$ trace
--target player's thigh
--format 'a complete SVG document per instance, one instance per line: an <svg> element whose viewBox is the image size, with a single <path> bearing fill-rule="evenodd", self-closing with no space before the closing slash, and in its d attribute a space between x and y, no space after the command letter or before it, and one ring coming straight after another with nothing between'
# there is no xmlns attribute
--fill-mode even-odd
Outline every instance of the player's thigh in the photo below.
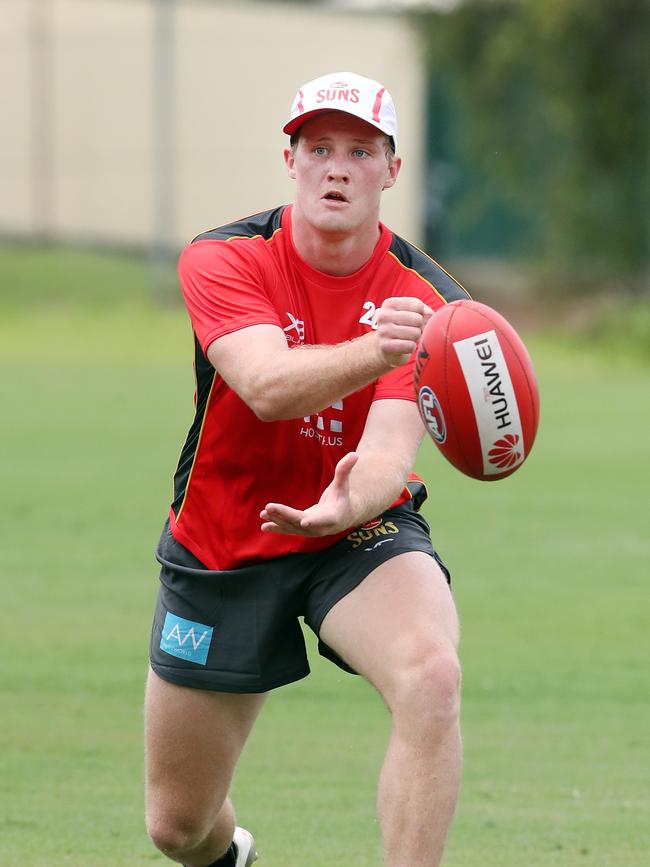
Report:
<svg viewBox="0 0 650 867"><path fill-rule="evenodd" d="M249 733L265 699L265 694L241 694L216 692L173 684L162 679L150 669L147 682L145 705L145 761L147 805L149 813L165 813L171 811L181 814L197 811L213 816L226 798L236 764Z"/></svg>
<svg viewBox="0 0 650 867"><path fill-rule="evenodd" d="M456 608L446 577L434 558L423 552L414 551L400 554L378 566L353 590L336 603L323 620L319 634L321 639L338 654L356 671L374 684L387 699L395 690L405 674L418 668L425 660L447 659L455 663L460 631Z"/></svg>

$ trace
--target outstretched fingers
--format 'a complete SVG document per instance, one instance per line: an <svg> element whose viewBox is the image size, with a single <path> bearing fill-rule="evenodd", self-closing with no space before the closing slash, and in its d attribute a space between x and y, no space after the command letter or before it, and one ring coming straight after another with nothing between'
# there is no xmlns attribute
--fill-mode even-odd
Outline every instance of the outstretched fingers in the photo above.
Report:
<svg viewBox="0 0 650 867"><path fill-rule="evenodd" d="M260 517L263 522L260 529L264 532L289 533L300 533L301 527L301 521L305 514L303 510L299 510L283 504L273 503L269 503L260 513Z"/></svg>
<svg viewBox="0 0 650 867"><path fill-rule="evenodd" d="M304 510L277 503L268 503L260 513L262 532L283 533L311 536L321 536L334 534L346 528L350 509L349 481L351 473L359 458L358 452L350 452L339 461L336 467L333 480L323 493L318 502Z"/></svg>

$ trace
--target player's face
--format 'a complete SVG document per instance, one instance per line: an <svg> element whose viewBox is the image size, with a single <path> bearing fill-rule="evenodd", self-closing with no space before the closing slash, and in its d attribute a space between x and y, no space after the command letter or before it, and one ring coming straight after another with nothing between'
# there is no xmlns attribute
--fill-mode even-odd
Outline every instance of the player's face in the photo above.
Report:
<svg viewBox="0 0 650 867"><path fill-rule="evenodd" d="M381 192L395 183L401 164L400 160L388 155L386 136L370 124L351 115L340 112L329 112L306 121L300 130L300 138L294 148L285 150L285 159L289 175L297 181L295 203L302 216L316 231L338 235L351 235L369 226L376 232Z"/></svg>

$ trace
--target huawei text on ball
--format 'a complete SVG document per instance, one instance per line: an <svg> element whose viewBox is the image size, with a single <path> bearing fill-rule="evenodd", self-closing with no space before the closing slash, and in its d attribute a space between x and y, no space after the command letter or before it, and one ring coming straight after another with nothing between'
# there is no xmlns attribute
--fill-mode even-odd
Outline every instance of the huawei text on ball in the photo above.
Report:
<svg viewBox="0 0 650 867"><path fill-rule="evenodd" d="M494 355L486 337L474 342L474 345L487 385L485 394L489 394L494 411L498 430L510 427L512 423L510 416L507 400L502 389L502 379L496 362L488 360Z"/></svg>

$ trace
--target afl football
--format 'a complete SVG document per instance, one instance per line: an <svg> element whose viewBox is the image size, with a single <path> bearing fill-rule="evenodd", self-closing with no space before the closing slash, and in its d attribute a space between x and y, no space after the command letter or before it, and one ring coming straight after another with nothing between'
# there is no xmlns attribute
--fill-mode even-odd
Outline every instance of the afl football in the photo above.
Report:
<svg viewBox="0 0 650 867"><path fill-rule="evenodd" d="M426 325L418 346L414 377L415 393L421 417L429 434L440 451L458 470L475 479L493 481L510 475L521 466L531 451L537 431L539 416L539 393L533 367L524 343L506 319L487 305L467 299L450 303L436 312Z"/></svg>

